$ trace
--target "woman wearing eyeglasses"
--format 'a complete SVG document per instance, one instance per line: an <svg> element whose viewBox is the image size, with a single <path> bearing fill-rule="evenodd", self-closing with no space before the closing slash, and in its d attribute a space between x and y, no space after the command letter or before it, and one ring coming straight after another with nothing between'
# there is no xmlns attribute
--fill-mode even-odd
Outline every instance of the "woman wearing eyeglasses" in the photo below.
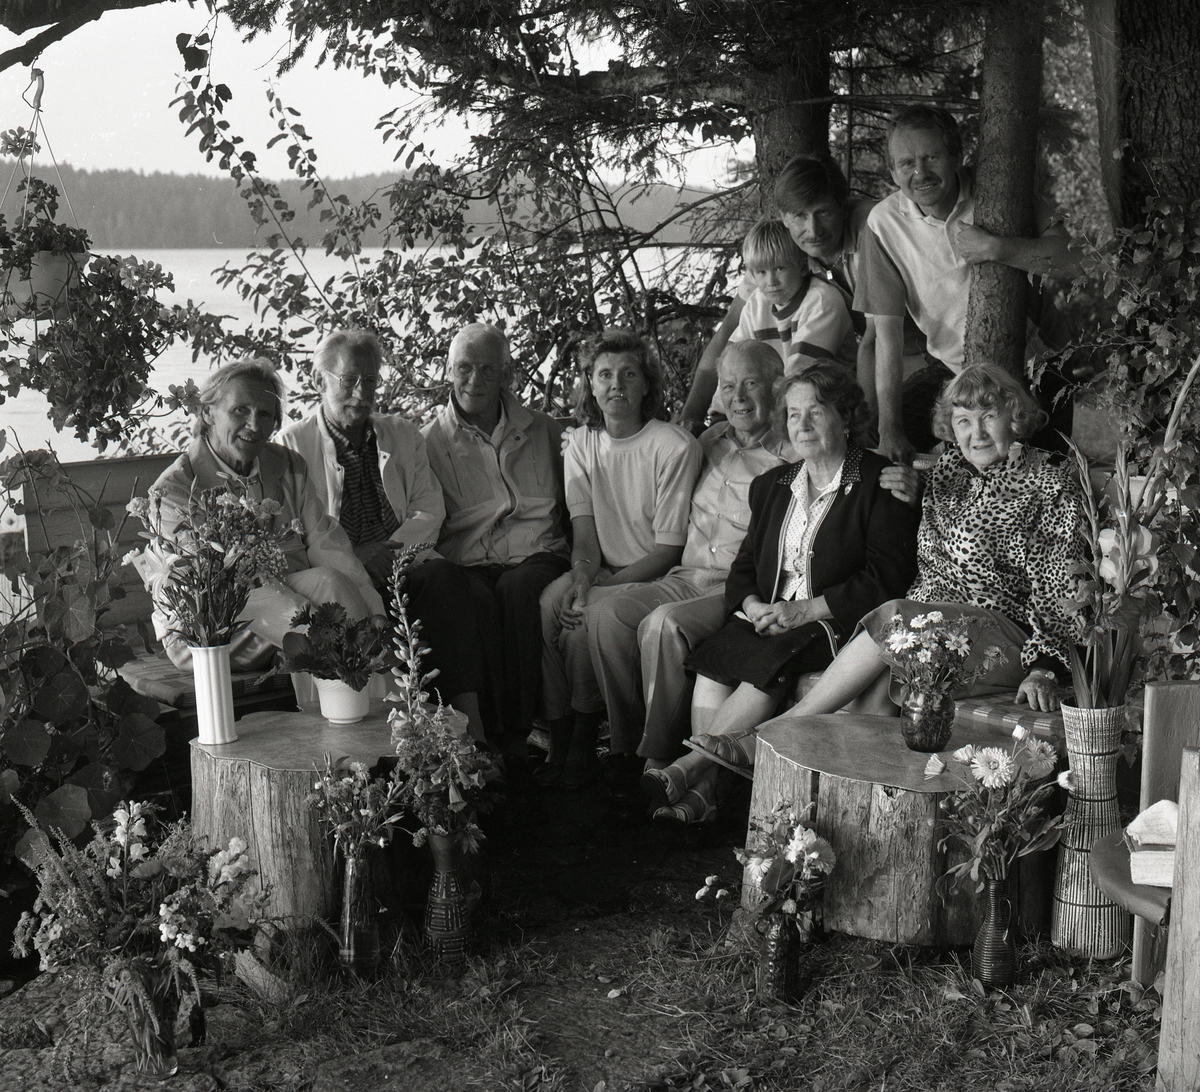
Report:
<svg viewBox="0 0 1200 1092"><path fill-rule="evenodd" d="M383 356L378 338L364 330L338 330L325 337L314 352L313 379L322 401L315 412L300 422L292 423L279 434L279 442L300 453L313 471L312 478L331 518L339 521L376 586L387 593L395 550L404 546L436 542L446 513L441 487L431 471L425 443L416 427L401 416L373 414ZM484 683L482 649L466 579L460 568L431 553L409 573L407 588L411 612L422 621L422 637L432 651L426 669L436 667L440 673L435 684L444 700L467 715L475 738L485 738L478 697Z"/></svg>

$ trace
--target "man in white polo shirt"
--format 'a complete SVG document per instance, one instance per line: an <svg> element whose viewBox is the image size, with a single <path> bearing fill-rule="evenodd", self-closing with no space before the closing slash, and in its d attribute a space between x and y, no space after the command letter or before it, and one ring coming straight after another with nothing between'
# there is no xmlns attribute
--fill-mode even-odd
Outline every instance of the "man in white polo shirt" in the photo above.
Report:
<svg viewBox="0 0 1200 1092"><path fill-rule="evenodd" d="M854 307L873 319L876 335L876 388L879 410L880 452L893 460L909 462L914 449L927 450L933 441L928 415L944 382L962 368L971 265L994 260L1037 275L1071 267L1070 238L1051 208L1039 202L1036 215L1037 238L999 237L973 225L975 210L972 173L962 165L962 138L954 117L940 108L920 104L899 110L888 127L889 168L899 189L871 209L861 241ZM930 363L902 384L903 326L906 311L925 335Z"/></svg>

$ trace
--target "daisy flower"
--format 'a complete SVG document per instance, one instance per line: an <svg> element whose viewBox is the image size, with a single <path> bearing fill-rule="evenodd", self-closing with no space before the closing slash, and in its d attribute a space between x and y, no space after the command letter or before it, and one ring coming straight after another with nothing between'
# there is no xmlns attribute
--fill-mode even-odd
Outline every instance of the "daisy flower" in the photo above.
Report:
<svg viewBox="0 0 1200 1092"><path fill-rule="evenodd" d="M971 760L972 775L988 789L997 789L1005 787L1016 778L1017 768L1009 754L1000 748L990 747L978 749Z"/></svg>

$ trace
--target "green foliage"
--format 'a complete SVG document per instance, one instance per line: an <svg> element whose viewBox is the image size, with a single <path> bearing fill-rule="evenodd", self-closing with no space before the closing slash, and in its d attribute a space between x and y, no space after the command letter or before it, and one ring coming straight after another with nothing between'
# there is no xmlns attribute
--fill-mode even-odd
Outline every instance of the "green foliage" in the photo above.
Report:
<svg viewBox="0 0 1200 1092"><path fill-rule="evenodd" d="M324 828L333 835L335 847L347 861L360 856L368 845L384 846L391 839L395 825L403 815L399 809L400 784L395 775L371 778L368 766L361 762L348 762L343 758L335 762L328 753L325 757L325 769L319 772L313 790L305 799L316 812Z"/></svg>
<svg viewBox="0 0 1200 1092"><path fill-rule="evenodd" d="M1101 283L1110 308L1107 324L1078 339L1065 354L1088 353L1103 362L1103 370L1082 393L1111 412L1127 451L1129 471L1150 478L1143 491L1130 492L1128 504L1138 509L1137 522L1154 534L1156 566L1152 590L1162 608L1142 626L1147 676L1153 680L1200 676L1200 563L1200 455L1194 422L1200 405L1200 385L1195 382L1200 351L1200 202L1186 209L1167 200L1149 200L1144 225L1118 231L1110 240L1093 248L1084 270Z"/></svg>
<svg viewBox="0 0 1200 1092"><path fill-rule="evenodd" d="M373 618L364 618L350 623L345 609L340 603L324 603L316 606L309 604L293 616L290 623L294 627L307 626L306 633L291 631L284 636L282 645L283 661L276 670L288 673L306 672L321 679L339 679L356 691L361 691L368 683L372 675L383 669L390 656L385 642L386 624Z"/></svg>
<svg viewBox="0 0 1200 1092"><path fill-rule="evenodd" d="M36 497L66 499L78 530L72 541L52 540L43 526L43 541L57 541L42 551L10 557L2 567L14 600L0 624L0 745L5 767L0 777L0 857L7 858L26 848L18 806L34 811L45 826L75 837L89 820L109 814L115 802L127 791L135 774L165 750L163 730L157 725L158 703L137 695L115 670L134 656L126 640L105 621L112 600L123 592L117 571L122 559L117 544L120 530L100 501L74 484L51 454L35 450L0 462L0 487L12 494L27 486ZM34 522L45 518L39 506L10 501L11 510Z"/></svg>

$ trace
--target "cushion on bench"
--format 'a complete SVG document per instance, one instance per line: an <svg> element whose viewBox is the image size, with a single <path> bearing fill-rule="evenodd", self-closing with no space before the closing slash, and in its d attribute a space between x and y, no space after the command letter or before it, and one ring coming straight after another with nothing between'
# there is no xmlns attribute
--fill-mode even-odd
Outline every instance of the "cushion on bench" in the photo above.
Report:
<svg viewBox="0 0 1200 1092"><path fill-rule="evenodd" d="M180 669L171 662L164 651L153 655L142 655L119 668L119 673L136 692L178 709L192 709L196 706L195 684L191 669ZM274 675L264 680L262 671L244 673L233 673L231 677L234 702L244 697L291 690L291 677L286 674Z"/></svg>
<svg viewBox="0 0 1200 1092"><path fill-rule="evenodd" d="M1029 705L1006 702L999 697L977 697L956 700L955 727L965 729L989 727L1005 729L1010 732L1020 725L1040 738L1056 743L1063 740L1063 720L1060 712L1047 713L1031 709Z"/></svg>

